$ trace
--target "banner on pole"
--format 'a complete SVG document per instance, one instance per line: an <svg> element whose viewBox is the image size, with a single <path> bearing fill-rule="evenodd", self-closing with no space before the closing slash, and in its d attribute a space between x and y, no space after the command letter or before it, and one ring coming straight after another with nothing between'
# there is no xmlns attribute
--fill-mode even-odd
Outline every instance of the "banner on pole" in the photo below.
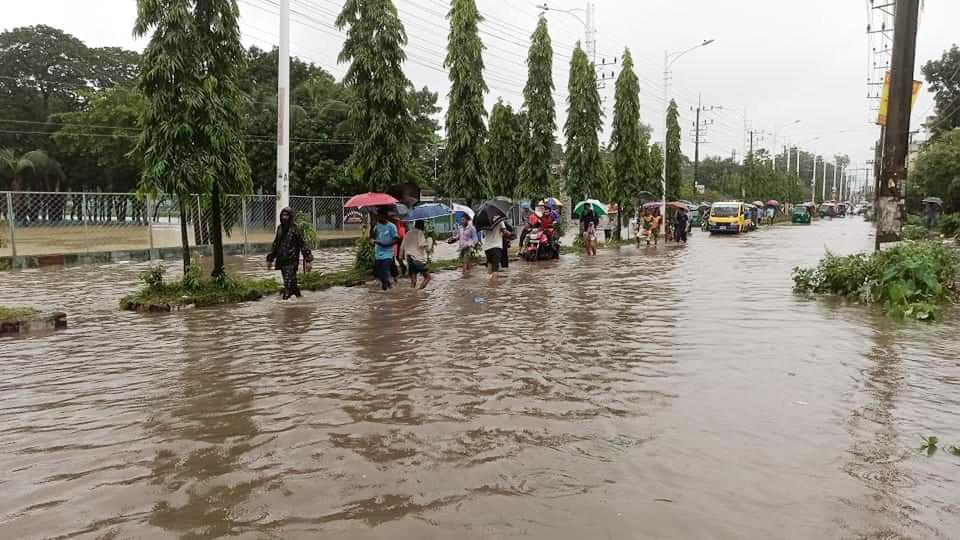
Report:
<svg viewBox="0 0 960 540"><path fill-rule="evenodd" d="M886 126L889 100L890 82L891 75L888 70L885 75L882 94L878 116L877 125ZM911 109L915 105L922 83L915 80L913 83Z"/></svg>

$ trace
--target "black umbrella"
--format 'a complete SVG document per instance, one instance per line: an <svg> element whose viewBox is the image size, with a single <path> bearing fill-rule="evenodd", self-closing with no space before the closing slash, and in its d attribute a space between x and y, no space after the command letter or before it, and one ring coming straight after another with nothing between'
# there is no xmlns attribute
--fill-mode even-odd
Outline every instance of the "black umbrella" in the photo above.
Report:
<svg viewBox="0 0 960 540"><path fill-rule="evenodd" d="M928 197L921 201L925 204L931 204L943 207L943 201L941 198L937 197Z"/></svg>
<svg viewBox="0 0 960 540"><path fill-rule="evenodd" d="M491 200L482 204L476 213L474 220L474 224L476 228L485 230L491 229L500 222L505 221L508 214L511 208L511 204L500 200Z"/></svg>

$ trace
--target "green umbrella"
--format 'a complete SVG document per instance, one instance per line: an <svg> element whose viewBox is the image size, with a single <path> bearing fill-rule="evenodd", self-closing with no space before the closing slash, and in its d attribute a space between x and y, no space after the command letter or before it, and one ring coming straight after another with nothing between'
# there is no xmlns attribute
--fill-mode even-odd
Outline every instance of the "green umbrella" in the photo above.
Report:
<svg viewBox="0 0 960 540"><path fill-rule="evenodd" d="M599 201L594 199L589 199L582 202L578 203L574 209L573 214L578 218L582 216L588 206L592 207L595 215L600 216L607 215L607 210L605 205Z"/></svg>

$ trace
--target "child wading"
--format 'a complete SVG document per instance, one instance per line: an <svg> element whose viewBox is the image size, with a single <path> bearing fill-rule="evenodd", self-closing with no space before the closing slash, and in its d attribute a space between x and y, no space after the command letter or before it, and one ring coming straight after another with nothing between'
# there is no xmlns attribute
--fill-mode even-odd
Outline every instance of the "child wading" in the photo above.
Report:
<svg viewBox="0 0 960 540"><path fill-rule="evenodd" d="M280 222L271 251L266 257L267 263L275 263L275 269L280 270L283 278L282 298L285 300L294 295L300 298L301 292L298 284L297 275L301 252L303 255L305 272L311 272L313 256L304 239L302 231L295 223L295 212L288 207L282 210L280 216Z"/></svg>

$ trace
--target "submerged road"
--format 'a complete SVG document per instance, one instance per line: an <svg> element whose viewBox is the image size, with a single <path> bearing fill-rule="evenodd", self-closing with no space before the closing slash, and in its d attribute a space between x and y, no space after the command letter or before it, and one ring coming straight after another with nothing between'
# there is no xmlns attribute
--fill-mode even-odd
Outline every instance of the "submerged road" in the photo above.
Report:
<svg viewBox="0 0 960 540"><path fill-rule="evenodd" d="M0 303L52 304L70 312L68 331L0 342L0 538L347 538L351 539L450 538L956 538L960 531L960 458L941 452L928 458L917 450L926 435L960 446L960 315L954 310L943 324L897 323L870 309L837 301L802 299L791 294L790 268L815 264L826 248L841 254L871 247L870 226L854 218L804 226L779 226L736 237L713 237L697 232L687 247L607 251L592 259L569 255L554 263L516 264L491 287L481 268L466 280L457 271L439 274L429 290L382 293L370 287L324 291L287 304L273 299L237 306L152 316L119 312L116 300L134 286L142 264L25 271L0 275ZM259 260L233 259L250 274L265 273ZM350 256L337 251L320 261L329 268Z"/></svg>

